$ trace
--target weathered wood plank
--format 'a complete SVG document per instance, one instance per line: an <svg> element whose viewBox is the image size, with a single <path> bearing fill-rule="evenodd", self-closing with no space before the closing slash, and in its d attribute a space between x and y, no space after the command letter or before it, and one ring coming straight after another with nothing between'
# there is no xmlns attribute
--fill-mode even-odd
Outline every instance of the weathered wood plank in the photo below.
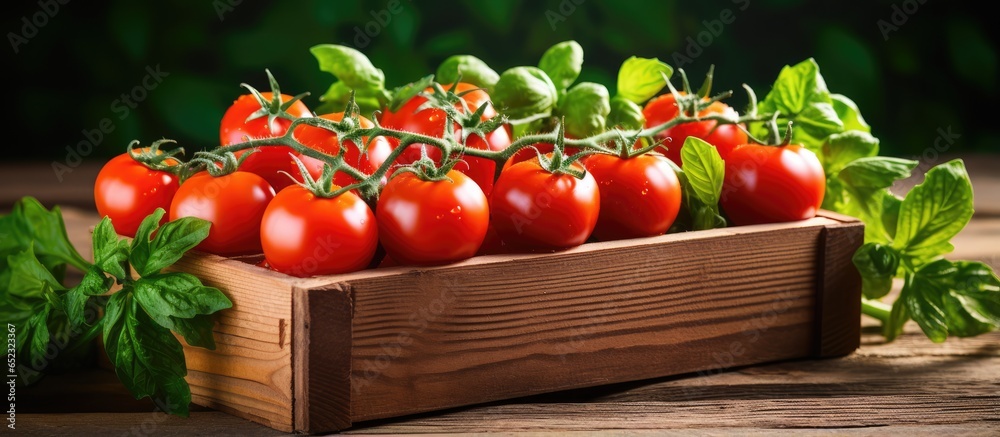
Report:
<svg viewBox="0 0 1000 437"><path fill-rule="evenodd" d="M858 348L860 339L860 306L857 301L861 298L861 278L852 261L852 256L863 243L864 237L864 225L854 218L824 211L825 216L843 222L838 224L825 226L821 235L820 274L817 289L816 341L814 355L818 357L831 357L849 354ZM845 321L856 321L851 324Z"/></svg>
<svg viewBox="0 0 1000 437"><path fill-rule="evenodd" d="M294 289L294 324L296 335L293 341L294 396L295 430L303 432L325 432L348 428L351 424L351 399L350 386L351 364L352 302L349 288L333 287L329 289L309 290L298 288Z"/></svg>

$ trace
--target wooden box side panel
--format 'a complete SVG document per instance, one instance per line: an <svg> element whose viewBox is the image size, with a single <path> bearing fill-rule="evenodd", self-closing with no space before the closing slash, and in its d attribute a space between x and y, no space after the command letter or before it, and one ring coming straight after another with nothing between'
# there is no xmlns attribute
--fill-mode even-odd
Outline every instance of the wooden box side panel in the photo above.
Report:
<svg viewBox="0 0 1000 437"><path fill-rule="evenodd" d="M582 249L523 260L500 261L351 279L354 302L351 417L356 422L552 391L808 356L813 352L821 232L831 220L818 220L789 227L760 227L750 231L706 233L694 239L663 239L654 244L603 246L597 250Z"/></svg>
<svg viewBox="0 0 1000 437"><path fill-rule="evenodd" d="M353 305L349 287L339 286L319 289L306 289L298 288L294 289L293 312L294 325L293 351L295 432L317 433L341 430L351 426L351 408L350 389L352 322Z"/></svg>
<svg viewBox="0 0 1000 437"><path fill-rule="evenodd" d="M864 224L856 219L831 213L826 213L828 217L839 219L840 223L828 226L824 230L822 235L821 272L817 305L817 328L818 334L814 352L815 357L832 357L846 355L860 347L861 327L861 277L852 260L854 254L863 243L864 237Z"/></svg>
<svg viewBox="0 0 1000 437"><path fill-rule="evenodd" d="M273 274L242 262L204 254L189 254L173 266L173 270L194 274L206 284L220 289L233 301L233 307L217 314L215 329L216 351L184 345L188 372L187 380L190 384L193 403L223 411L287 432L293 431L292 390L292 282L281 275Z"/></svg>

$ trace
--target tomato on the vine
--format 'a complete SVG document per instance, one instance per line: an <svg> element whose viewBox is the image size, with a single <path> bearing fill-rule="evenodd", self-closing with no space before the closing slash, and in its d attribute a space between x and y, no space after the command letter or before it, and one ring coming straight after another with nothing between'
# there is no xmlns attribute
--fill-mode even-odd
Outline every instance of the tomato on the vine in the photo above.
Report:
<svg viewBox="0 0 1000 437"><path fill-rule="evenodd" d="M248 121L249 117L263 108L261 104L253 94L243 94L232 103L223 116L220 127L220 143L225 146L244 142L248 139L272 138L284 135L292 121L278 116L271 122L266 114ZM294 182L282 171L292 175L298 175L298 168L290 154L295 150L284 146L269 146L259 148L244 160L239 169L262 176L277 192ZM311 117L313 113L300 101L296 101L284 111L293 117ZM270 91L260 93L269 102L274 96ZM293 97L282 93L281 98L284 103L290 101ZM247 151L239 151L236 156L240 156Z"/></svg>
<svg viewBox="0 0 1000 437"><path fill-rule="evenodd" d="M731 150L737 146L748 142L748 136L736 124L719 124L715 121L707 120L705 121L683 123L664 130L656 135L655 140L663 141L663 145L656 149L678 165L682 165L680 151L687 137L692 136L702 139L716 147L724 160ZM649 101L642 110L646 120L645 124L647 128L660 125L669 121L680 115L679 109L673 94L664 94ZM698 116L717 115L724 115L734 118L738 116L737 112L731 107L717 100L698 113ZM682 96L687 93L679 92Z"/></svg>
<svg viewBox="0 0 1000 437"><path fill-rule="evenodd" d="M96 179L94 189L94 197L97 210L100 215L109 217L117 233L121 235L132 237L145 217L158 208L169 209L172 200L179 187L178 178L170 172L152 169L137 161L128 152L110 159L101 169ZM165 163L170 164L173 159L168 159ZM167 222L165 216L160 224Z"/></svg>
<svg viewBox="0 0 1000 437"><path fill-rule="evenodd" d="M346 192L331 198L320 197L303 187L296 185L287 188L278 193L268 205L263 214L260 230L262 249L266 260L274 270L300 277L352 272L366 268L375 254L378 242L377 226L374 215L368 205L354 193Z"/></svg>
<svg viewBox="0 0 1000 437"><path fill-rule="evenodd" d="M732 222L737 225L744 225L793 221L814 217L822 204L825 191L825 173L819 160L813 152L799 145L773 146L749 144L736 147L729 155L725 163L725 174L720 201L720 205Z"/></svg>
<svg viewBox="0 0 1000 437"><path fill-rule="evenodd" d="M244 171L237 171L223 176L214 177L205 172L198 173L185 181L177 191L170 206L169 214L170 220L191 216L204 219L212 223L208 237L197 246L199 250L223 256L231 256L261 253L260 226L265 209L276 193L263 177Z"/></svg>
<svg viewBox="0 0 1000 437"><path fill-rule="evenodd" d="M344 162L365 174L370 175L384 163L393 150L389 141L384 136L377 136L369 142L367 138L363 139L368 143L368 148L365 152L363 159L361 151L365 144L357 144L353 141L346 141L346 153L344 157ZM294 135L299 142L306 146L330 155L336 155L340 153L340 145L336 133L322 128L305 125L296 128ZM324 162L305 155L297 154L313 178L318 178L322 173ZM342 187L359 182L344 172L338 172L334 175L333 184ZM318 117L337 122L342 121L344 112L324 114ZM359 116L360 128L373 128L375 124L363 116Z"/></svg>
<svg viewBox="0 0 1000 437"><path fill-rule="evenodd" d="M493 226L502 241L513 246L529 249L564 249L582 244L591 236L597 222L600 205L600 197L596 181L588 171L581 180L567 173L551 173L543 168L537 158L515 164L503 170L494 188L491 201ZM582 172L584 168L575 162L573 168Z"/></svg>
<svg viewBox="0 0 1000 437"><path fill-rule="evenodd" d="M426 98L418 95L410 99L396 112L384 111L380 120L381 125L393 129L412 132L440 138L445 133L445 112L439 109L429 108L417 111L420 106L427 102ZM464 157L454 168L470 177L478 184L485 194L489 195L493 188L496 163L489 159L474 157ZM471 84L459 82L454 92L461 95L462 102L455 104L460 111L471 113L476 111L482 104L489 104L482 115L482 120L487 120L497 115L491 104L489 95L484 91ZM511 142L511 138L506 128L500 127L486 135L485 140L477 135L472 135L467 139L466 146L473 149L496 151L504 150ZM442 153L435 147L419 144L413 144L395 161L400 164L409 164L421 159L421 149L425 149L428 157L439 163ZM461 130L456 122L455 129L456 140L461 140ZM396 147L399 143L394 139L390 139ZM433 88L428 88L425 92L432 92Z"/></svg>
<svg viewBox="0 0 1000 437"><path fill-rule="evenodd" d="M598 183L600 195L600 211L593 237L602 240L612 240L653 236L665 233L675 221L681 206L681 187L675 171L663 156L645 154L626 159L611 155L597 154L584 157L584 165Z"/></svg>
<svg viewBox="0 0 1000 437"><path fill-rule="evenodd" d="M484 240L489 222L489 209L487 199L480 187L468 176L455 170L447 172L447 180L425 181L409 171L392 177L385 186L379 198L376 209L379 237L389 257L402 264L419 265L444 264L470 258L476 254Z"/></svg>

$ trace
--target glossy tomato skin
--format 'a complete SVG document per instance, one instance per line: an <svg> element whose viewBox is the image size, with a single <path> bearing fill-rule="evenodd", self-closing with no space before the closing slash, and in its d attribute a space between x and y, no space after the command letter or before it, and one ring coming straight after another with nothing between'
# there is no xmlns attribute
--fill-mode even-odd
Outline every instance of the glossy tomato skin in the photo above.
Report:
<svg viewBox="0 0 1000 437"><path fill-rule="evenodd" d="M600 194L600 212L593 236L599 240L613 240L654 236L664 234L674 222L680 209L682 192L676 173L664 157L655 155L642 155L627 159L611 155L599 154L586 157L583 164L597 181Z"/></svg>
<svg viewBox="0 0 1000 437"><path fill-rule="evenodd" d="M680 151L687 137L692 136L702 139L716 147L724 160L732 149L748 142L748 136L734 124L723 124L716 127L718 123L714 121L702 121L679 124L663 131L656 135L656 140L664 142L663 146L656 149L678 165L682 165L680 155ZM675 118L680 114L673 94L664 94L649 101L643 109L647 128L663 124ZM715 102L699 113L699 116L718 114L734 117L739 116L735 110L722 102Z"/></svg>
<svg viewBox="0 0 1000 437"><path fill-rule="evenodd" d="M264 211L260 229L261 243L265 258L273 269L294 276L303 277L353 272L366 268L372 261L378 242L377 226L373 212L362 199L353 193L347 192L332 198L318 197L306 189L296 185L288 187L277 194Z"/></svg>
<svg viewBox="0 0 1000 437"><path fill-rule="evenodd" d="M124 236L134 237L135 233L143 219L158 208L169 209L172 200L179 187L178 178L169 172L151 169L133 159L129 154L125 153L112 158L102 167L95 181L94 197L97 210L100 215L109 217L117 233ZM167 222L165 215L160 224Z"/></svg>
<svg viewBox="0 0 1000 437"><path fill-rule="evenodd" d="M378 136L371 140L362 158L361 148L364 144L359 145L350 140L346 142L347 150L344 157L345 163L366 174L370 175L384 163L392 151L392 145L384 136ZM340 144L336 134L328 130L311 126L303 125L296 128L294 135L299 142L308 147L332 155L337 155L340 151ZM318 178L322 173L324 162L305 155L297 154L313 178ZM338 186L345 186L358 182L354 178L341 171L334 175L333 183ZM343 112L319 115L319 117L338 122L343 119ZM375 127L373 123L363 116L359 116L360 127L365 128Z"/></svg>
<svg viewBox="0 0 1000 437"><path fill-rule="evenodd" d="M273 123L269 123L266 115L247 122L246 118L262 108L260 104L252 94L243 94L232 103L223 116L220 127L220 142L222 146L245 142L247 137L253 139L278 137L286 133L291 121L280 117L274 119ZM241 164L241 170L260 175L277 191L293 183L292 178L280 172L297 175L298 169L290 155L295 151L288 147L267 146L257 149ZM285 111L296 117L309 117L313 115L303 102L297 101ZM273 99L273 94L269 92L261 92L267 100ZM282 101L287 102L293 97L282 93ZM237 152L237 156L241 156L244 152Z"/></svg>
<svg viewBox="0 0 1000 437"><path fill-rule="evenodd" d="M491 200L492 224L501 240L514 247L530 250L556 250L577 246L584 243L591 235L596 225L600 208L600 197L597 184L593 176L587 171L581 180L569 174L553 174L543 169L536 158L510 166L503 171L497 181ZM574 164L580 171L584 168Z"/></svg>
<svg viewBox="0 0 1000 437"><path fill-rule="evenodd" d="M815 216L822 203L825 191L825 174L820 162L814 153L798 145L791 145L780 147L750 144L736 147L725 162L725 174L720 205L732 222L737 225L785 222L807 219Z"/></svg>
<svg viewBox="0 0 1000 437"><path fill-rule="evenodd" d="M275 194L274 190L262 177L248 172L238 171L221 177L213 177L203 172L195 175L185 181L178 190L170 206L169 216L171 220L189 216L202 218L212 223L208 237L197 246L199 250L223 256L231 256L255 254L261 253L260 227L265 209Z"/></svg>
<svg viewBox="0 0 1000 437"><path fill-rule="evenodd" d="M389 257L400 264L409 265L434 265L451 263L472 257L476 254L484 240L489 222L489 209L487 199L477 184L463 173L453 170L447 175L450 180L436 181L423 181L409 171L395 176L384 187L376 207L376 215L380 240Z"/></svg>
<svg viewBox="0 0 1000 437"><path fill-rule="evenodd" d="M385 127L439 137L443 136L445 129L445 112L439 109L431 108L418 111L416 110L428 100L424 97L416 95L395 112L384 111L379 123ZM481 188L487 196L492 190L496 168L495 161L474 157L465 157L453 168L472 178ZM485 139L474 135L468 138L466 146L474 149L495 151L504 150L511 142L511 137L507 128L501 127L487 134ZM469 83L459 83L454 91L459 94L467 91L462 97L462 103L456 105L461 111L474 112L483 104L489 104L490 98L486 92ZM437 162L441 159L440 149L422 144L413 144L395 161L400 164L409 164L421 158L421 148L425 149L429 157ZM483 121L498 115L492 105L488 105L482 116ZM461 131L456 123L456 139L460 140ZM430 87L426 92L433 92Z"/></svg>

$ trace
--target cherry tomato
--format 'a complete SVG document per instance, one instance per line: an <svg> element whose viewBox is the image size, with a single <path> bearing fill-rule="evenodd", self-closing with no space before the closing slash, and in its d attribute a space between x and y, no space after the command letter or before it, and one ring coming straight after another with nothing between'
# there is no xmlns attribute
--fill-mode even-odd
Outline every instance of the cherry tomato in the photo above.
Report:
<svg viewBox="0 0 1000 437"><path fill-rule="evenodd" d="M747 144L733 149L725 163L725 174L720 205L732 222L737 225L784 222L807 219L815 216L822 203L825 191L825 174L820 162L814 153L797 144L781 147Z"/></svg>
<svg viewBox="0 0 1000 437"><path fill-rule="evenodd" d="M365 159L361 158L361 148L364 144L359 145L350 140L346 142L347 150L344 159L347 164L364 173L370 175L385 162L392 150L390 142L384 136L378 136L371 141L365 154ZM336 134L328 130L311 126L304 125L297 128L294 135L299 142L308 147L332 155L337 155L340 151L340 145ZM318 178L322 173L324 162L305 155L298 155L313 178ZM341 187L357 183L355 179L343 172L339 172L334 175L333 183ZM318 117L338 122L343 119L343 112L338 113L324 114ZM375 125L367 118L359 116L360 128L371 128Z"/></svg>
<svg viewBox="0 0 1000 437"><path fill-rule="evenodd" d="M94 190L95 205L99 214L110 218L117 233L124 236L134 237L136 230L144 218L158 208L169 209L171 201L179 187L178 178L169 172L151 169L133 159L129 154L125 153L111 159L101 169L96 179ZM160 224L167 222L165 216ZM171 159L165 160L170 165Z"/></svg>
<svg viewBox="0 0 1000 437"><path fill-rule="evenodd" d="M260 226L265 209L276 193L264 178L250 172L238 171L224 176L213 177L203 172L195 175L186 180L177 191L171 204L169 214L171 220L189 216L202 218L212 223L209 236L198 245L196 249L223 256L245 255L261 253Z"/></svg>
<svg viewBox="0 0 1000 437"><path fill-rule="evenodd" d="M676 174L664 156L642 155L627 159L611 155L599 154L586 157L583 163L598 183L600 195L600 211L594 235L598 240L613 240L654 236L665 233L674 222L680 209L682 190Z"/></svg>
<svg viewBox="0 0 1000 437"><path fill-rule="evenodd" d="M223 116L220 128L220 141L222 146L245 142L247 137L253 139L278 137L286 133L291 121L280 117L269 123L266 115L247 121L248 116L263 108L252 94L244 94L232 103ZM242 163L240 169L261 176L277 191L293 183L290 177L280 172L286 172L291 175L298 175L298 168L290 154L295 151L288 147L267 146L259 148ZM297 117L309 117L313 115L302 101L297 101L285 110L291 115ZM262 92L261 95L268 100L273 98L272 92ZM293 97L282 93L282 101L287 102ZM237 157L247 152L242 151L237 153Z"/></svg>
<svg viewBox="0 0 1000 437"><path fill-rule="evenodd" d="M581 180L569 174L554 174L542 169L537 157L531 160L515 164L504 170L497 181L491 200L493 225L501 240L513 246L528 249L563 249L583 244L591 235L597 222L600 205L600 197L597 184L593 176L588 171ZM579 164L572 164L579 170L584 170Z"/></svg>
<svg viewBox="0 0 1000 437"><path fill-rule="evenodd" d="M702 139L716 147L724 160L731 150L739 145L748 143L748 136L734 124L723 124L716 127L718 123L714 121L686 122L660 132L655 139L664 141L663 146L656 149L681 167L680 151L687 137L692 136ZM680 114L673 94L664 94L648 102L642 111L646 119L645 127L651 127L660 125L673 119ZM734 109L721 102L714 102L697 115L702 116L715 114L728 115L734 117L738 115Z"/></svg>
<svg viewBox="0 0 1000 437"><path fill-rule="evenodd" d="M332 198L318 197L305 188L295 185L287 188L278 193L264 211L260 229L260 236L264 256L273 269L295 276L302 277L352 272L366 268L375 254L378 241L377 227L374 215L366 203L351 191Z"/></svg>
<svg viewBox="0 0 1000 437"><path fill-rule="evenodd" d="M384 111L380 122L385 127L439 137L443 136L445 129L445 114L441 109L429 108L417 112L417 109L427 101L426 97L416 96L408 101L396 112ZM492 190L496 167L495 161L474 157L465 157L453 168L472 178L488 196ZM459 83L454 92L458 94L468 92L461 97L462 102L455 105L460 111L475 112L481 105L490 103L490 97L486 92L469 83ZM500 127L487 135L485 141L477 135L470 136L465 145L473 149L497 151L505 149L511 141L507 128ZM395 161L400 164L409 164L421 158L421 148L426 149L428 157L439 163L441 156L440 150L435 147L419 144L413 144ZM495 109L489 104L482 116L482 120L487 120L497 115ZM456 139L461 140L461 130L456 123L455 128ZM426 92L433 92L430 87Z"/></svg>
<svg viewBox="0 0 1000 437"><path fill-rule="evenodd" d="M390 179L384 188L377 203L376 214L380 239L389 257L400 264L419 265L445 264L469 258L475 255L485 238L489 221L489 209L486 196L475 182L464 174L452 169L446 176L451 180L425 181L410 172L400 174Z"/></svg>

